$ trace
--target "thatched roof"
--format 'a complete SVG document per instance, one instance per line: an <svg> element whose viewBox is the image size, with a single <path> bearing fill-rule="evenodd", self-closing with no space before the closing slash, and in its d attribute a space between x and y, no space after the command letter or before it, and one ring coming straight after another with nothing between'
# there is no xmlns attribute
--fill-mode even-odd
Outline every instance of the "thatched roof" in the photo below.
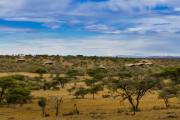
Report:
<svg viewBox="0 0 180 120"><path fill-rule="evenodd" d="M102 65L100 65L99 68L104 69L106 69L106 67Z"/></svg>
<svg viewBox="0 0 180 120"><path fill-rule="evenodd" d="M18 62L25 62L27 60L24 58L19 58L15 61Z"/></svg>
<svg viewBox="0 0 180 120"><path fill-rule="evenodd" d="M136 64L128 63L130 64L125 64L125 66L130 67L136 66Z"/></svg>
<svg viewBox="0 0 180 120"><path fill-rule="evenodd" d="M137 63L131 63L125 64L125 66L130 67L136 66L149 65L153 65L153 63L149 60L142 60Z"/></svg>
<svg viewBox="0 0 180 120"><path fill-rule="evenodd" d="M45 65L49 64L50 65L54 64L54 62L49 60L44 62Z"/></svg>

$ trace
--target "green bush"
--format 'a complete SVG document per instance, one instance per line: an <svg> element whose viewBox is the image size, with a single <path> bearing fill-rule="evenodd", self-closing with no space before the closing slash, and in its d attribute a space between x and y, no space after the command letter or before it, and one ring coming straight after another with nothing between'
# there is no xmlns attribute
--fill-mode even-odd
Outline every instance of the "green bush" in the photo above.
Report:
<svg viewBox="0 0 180 120"><path fill-rule="evenodd" d="M17 88L8 90L8 92L6 94L6 100L8 104L21 104L21 105L25 103L26 103L31 100L30 91L30 90L23 88L19 87Z"/></svg>

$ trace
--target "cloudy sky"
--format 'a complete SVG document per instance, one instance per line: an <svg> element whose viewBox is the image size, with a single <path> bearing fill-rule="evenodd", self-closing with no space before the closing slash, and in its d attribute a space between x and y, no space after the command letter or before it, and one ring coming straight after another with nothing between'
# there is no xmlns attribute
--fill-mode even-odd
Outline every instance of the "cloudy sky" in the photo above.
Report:
<svg viewBox="0 0 180 120"><path fill-rule="evenodd" d="M49 54L72 55L82 54L85 55L113 56L120 55L133 55L142 56L144 55L155 56L159 55L164 56L180 56L180 0L0 0L0 54Z"/></svg>

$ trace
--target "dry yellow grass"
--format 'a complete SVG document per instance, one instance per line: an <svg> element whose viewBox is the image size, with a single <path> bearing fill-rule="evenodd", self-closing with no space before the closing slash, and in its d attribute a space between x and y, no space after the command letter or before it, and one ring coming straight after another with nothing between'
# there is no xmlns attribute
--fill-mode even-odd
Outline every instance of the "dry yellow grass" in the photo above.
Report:
<svg viewBox="0 0 180 120"><path fill-rule="evenodd" d="M38 76L38 74L34 73L20 72L6 72L4 73L0 73L0 77L9 76L10 75L14 75L18 74L19 75L23 75L27 76L34 77ZM47 75L46 74L46 76L47 76Z"/></svg>
<svg viewBox="0 0 180 120"><path fill-rule="evenodd" d="M144 99L142 101L140 107L142 111L137 113L135 116L132 116L130 111L129 113L129 105L126 100L126 102L120 104L119 100L114 100L109 98L105 99L101 99L101 94L97 95L95 100L93 100L91 95L89 95L84 99L72 99L73 97L68 95L68 91L67 93L66 90L62 89L59 91L36 91L32 92L32 94L35 98L43 96L48 98L48 105L46 110L50 115L50 117L42 118L41 115L41 111L37 104L37 100L33 100L33 102L22 107L17 106L14 108L10 107L6 107L0 108L0 120L50 120L54 120L55 118L55 97L60 96L64 97L63 98L63 105L61 109L63 109L63 113L71 112L73 109L73 105L76 103L80 112L80 115L68 116L63 116L63 120L101 120L99 119L106 120L154 120L167 119L169 120L171 116L175 116L179 118L173 118L173 120L179 120L180 116L180 109L160 110L153 110L153 106L159 107L163 107L164 105L163 101L157 99L157 95L155 94L150 94L146 95ZM177 105L179 104L177 99L172 99L171 102L172 105ZM126 112L118 113L116 110L121 109L128 112Z"/></svg>
<svg viewBox="0 0 180 120"><path fill-rule="evenodd" d="M131 111L130 113L129 110L130 107L127 101L123 102L125 103L120 103L118 99L113 100L115 99L108 98L104 99L101 97L103 93L102 92L97 95L96 96L95 100L92 99L92 95L87 95L85 99L73 99L73 96L70 96L66 89L61 89L58 91L45 91L41 90L32 92L32 95L36 98L43 96L47 98L48 99L48 103L46 111L51 116L44 118L41 115L41 110L39 106L37 104L37 99L34 99L31 103L24 105L23 107L17 106L15 108L11 106L9 107L0 107L0 120L55 120L55 97L63 97L63 105L61 108L61 113L67 113L72 111L73 109L74 104L77 104L78 108L80 112L80 115L63 116L63 118L61 115L59 120L114 120L172 120L180 120L180 109L158 110L153 110L153 107L164 107L164 105L163 101L158 99L157 96L157 92L149 93L142 99L140 106L141 112L139 112L134 116L131 115ZM180 101L177 100L179 99L173 99L170 101L172 106L173 105L177 105L176 106L180 105ZM0 76L4 76L9 75L9 73L1 73ZM118 109L120 109L125 111L121 113L117 113ZM28 75L34 76L38 74L34 74L26 73L27 76ZM82 82L81 85L83 85Z"/></svg>

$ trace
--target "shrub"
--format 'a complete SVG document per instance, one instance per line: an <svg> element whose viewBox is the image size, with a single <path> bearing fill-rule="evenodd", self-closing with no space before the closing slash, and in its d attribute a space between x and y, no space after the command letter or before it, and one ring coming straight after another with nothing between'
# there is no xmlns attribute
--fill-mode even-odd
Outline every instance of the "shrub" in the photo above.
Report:
<svg viewBox="0 0 180 120"><path fill-rule="evenodd" d="M85 96L88 92L86 88L81 87L77 89L74 94L76 97L77 99L80 95L83 100Z"/></svg>
<svg viewBox="0 0 180 120"><path fill-rule="evenodd" d="M7 94L6 95L6 100L8 104L17 104L24 105L22 104L26 103L31 100L30 91L30 90L20 87L17 88L8 90Z"/></svg>

